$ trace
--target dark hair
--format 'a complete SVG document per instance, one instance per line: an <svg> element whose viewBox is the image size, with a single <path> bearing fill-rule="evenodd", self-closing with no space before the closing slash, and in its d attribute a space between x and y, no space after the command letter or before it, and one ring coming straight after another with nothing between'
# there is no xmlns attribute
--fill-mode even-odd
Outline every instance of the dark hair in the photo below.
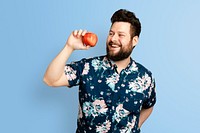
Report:
<svg viewBox="0 0 200 133"><path fill-rule="evenodd" d="M117 11L112 15L111 20L112 25L114 24L112 23L119 22L127 22L131 24L131 28L130 26L131 32L130 30L131 37L137 36L139 37L141 30L141 24L139 20L134 13L129 11L125 9L121 9Z"/></svg>

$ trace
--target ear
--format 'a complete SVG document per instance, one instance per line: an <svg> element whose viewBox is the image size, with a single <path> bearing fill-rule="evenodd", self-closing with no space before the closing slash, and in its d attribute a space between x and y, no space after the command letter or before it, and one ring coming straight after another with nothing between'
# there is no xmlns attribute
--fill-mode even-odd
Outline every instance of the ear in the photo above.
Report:
<svg viewBox="0 0 200 133"><path fill-rule="evenodd" d="M139 37L138 36L134 36L132 39L132 45L133 47L136 46L139 40Z"/></svg>

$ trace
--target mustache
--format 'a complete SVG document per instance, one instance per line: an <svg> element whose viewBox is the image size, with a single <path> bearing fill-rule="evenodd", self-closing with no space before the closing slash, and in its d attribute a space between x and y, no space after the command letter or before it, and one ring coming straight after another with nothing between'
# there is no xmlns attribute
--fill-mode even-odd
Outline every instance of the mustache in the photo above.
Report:
<svg viewBox="0 0 200 133"><path fill-rule="evenodd" d="M107 44L111 46L112 45L116 45L120 47L123 46L121 44L112 42L113 41L111 41Z"/></svg>

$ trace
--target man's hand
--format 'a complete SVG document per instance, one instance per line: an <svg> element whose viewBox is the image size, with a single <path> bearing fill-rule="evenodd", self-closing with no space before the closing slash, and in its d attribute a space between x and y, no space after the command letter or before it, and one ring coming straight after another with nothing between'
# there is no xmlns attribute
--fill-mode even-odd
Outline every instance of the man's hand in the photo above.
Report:
<svg viewBox="0 0 200 133"><path fill-rule="evenodd" d="M82 40L83 36L87 33L87 30L83 30L79 29L81 30L74 30L69 37L66 43L66 45L68 45L73 51L76 50L86 50L90 48L90 46L88 46L84 45L83 41Z"/></svg>

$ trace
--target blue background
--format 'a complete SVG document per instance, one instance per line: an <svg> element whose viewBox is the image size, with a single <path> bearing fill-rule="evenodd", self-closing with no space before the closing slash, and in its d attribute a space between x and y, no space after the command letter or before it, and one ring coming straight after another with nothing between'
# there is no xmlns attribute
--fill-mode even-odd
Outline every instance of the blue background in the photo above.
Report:
<svg viewBox="0 0 200 133"><path fill-rule="evenodd" d="M44 73L48 65L63 47L71 31L75 29L85 29L94 32L98 35L99 39L97 46L87 51L75 51L68 61L78 60L84 57L90 57L105 54L105 42L110 25L110 16L118 9L123 8L134 11L139 18L142 24L142 31L139 43L133 52L132 57L152 71L156 79L157 87L157 103L152 114L142 128L142 133L192 133L200 132L199 122L200 118L199 112L200 106L200 90L199 86L200 80L200 63L199 59L200 55L199 51L200 47L199 39L200 23L200 0L147 0L149 1L133 0L120 1L114 0L75 0L71 1L65 0L0 0L0 51L0 90L0 133L74 133L76 128L76 124L78 101L77 86L69 89L65 87L53 88L47 86L42 82Z"/></svg>

